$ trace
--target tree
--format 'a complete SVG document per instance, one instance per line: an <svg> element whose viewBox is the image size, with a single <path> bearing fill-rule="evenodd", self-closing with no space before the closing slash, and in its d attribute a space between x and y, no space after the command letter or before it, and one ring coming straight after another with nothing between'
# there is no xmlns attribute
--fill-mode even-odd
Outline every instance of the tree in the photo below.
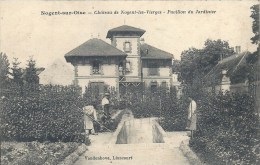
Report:
<svg viewBox="0 0 260 165"><path fill-rule="evenodd" d="M196 60L199 56L200 52L200 50L195 48L189 48L189 50L187 50L183 51L181 55L180 68L180 78L184 83L188 84L192 84L194 76L194 72L198 67L196 61Z"/></svg>
<svg viewBox="0 0 260 165"><path fill-rule="evenodd" d="M253 19L252 30L254 34L254 35L251 39L252 43L258 45L257 49L258 50L252 53L247 57L247 61L249 64L253 64L258 60L260 52L260 46L259 25L259 5L260 7L259 3L258 5L254 5L249 9L253 10L250 12L252 12L250 17Z"/></svg>
<svg viewBox="0 0 260 165"><path fill-rule="evenodd" d="M2 88L7 83L9 78L8 79L9 71L9 65L10 65L6 54L2 52L0 54L0 88Z"/></svg>
<svg viewBox="0 0 260 165"><path fill-rule="evenodd" d="M173 73L177 73L180 72L180 61L178 60L173 60L172 63L172 71Z"/></svg>
<svg viewBox="0 0 260 165"><path fill-rule="evenodd" d="M260 6L258 3L257 5L253 5L250 9L252 10L252 13L250 17L254 19L253 20L252 30L255 35L251 38L252 43L254 44L258 44L260 43L259 34L259 6Z"/></svg>
<svg viewBox="0 0 260 165"><path fill-rule="evenodd" d="M24 77L25 82L29 84L39 84L39 77L37 73L36 62L31 56L30 59L26 62L28 62L27 66L25 70Z"/></svg>
<svg viewBox="0 0 260 165"><path fill-rule="evenodd" d="M224 58L230 56L235 53L233 49L230 47L228 42L227 41L223 41L219 39L217 40L213 40L207 39L204 44L204 48L202 49L191 48L182 52L180 65L181 79L187 84L198 86L195 88L199 88L200 85L201 87L201 82L203 78L218 62L221 58Z"/></svg>
<svg viewBox="0 0 260 165"><path fill-rule="evenodd" d="M230 47L228 42L227 41L223 41L219 39L217 40L209 40L209 39L205 41L205 47L200 51L202 51L201 55L201 59L199 60L200 64L200 68L203 74L207 74L218 62L220 60L223 58L229 57L235 53L233 49Z"/></svg>
<svg viewBox="0 0 260 165"><path fill-rule="evenodd" d="M13 82L20 85L23 83L22 75L23 75L22 69L23 68L19 67L20 63L18 60L18 58L14 58L14 60L12 64L13 64L13 67L10 69L12 70Z"/></svg>

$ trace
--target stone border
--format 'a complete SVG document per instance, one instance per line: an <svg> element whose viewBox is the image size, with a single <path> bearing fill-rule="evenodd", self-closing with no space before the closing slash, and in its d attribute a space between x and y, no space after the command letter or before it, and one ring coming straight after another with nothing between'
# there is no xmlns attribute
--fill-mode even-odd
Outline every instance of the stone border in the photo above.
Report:
<svg viewBox="0 0 260 165"><path fill-rule="evenodd" d="M131 111L130 110L126 110L128 111L123 115L121 120L118 125L116 130L115 131L112 135L111 139L109 143L109 145L115 145L117 140L117 136L121 130L124 125L125 121L133 119L134 117Z"/></svg>
<svg viewBox="0 0 260 165"><path fill-rule="evenodd" d="M185 157L187 158L190 163L190 164L195 165L204 165L207 163L202 163L198 157L191 149L189 146L189 140L184 140L186 141L182 141L179 148L182 152Z"/></svg>
<svg viewBox="0 0 260 165"><path fill-rule="evenodd" d="M60 165L70 165L74 163L78 160L79 156L80 156L87 150L87 146L85 144L81 144L78 148L64 159L64 160L57 164Z"/></svg>

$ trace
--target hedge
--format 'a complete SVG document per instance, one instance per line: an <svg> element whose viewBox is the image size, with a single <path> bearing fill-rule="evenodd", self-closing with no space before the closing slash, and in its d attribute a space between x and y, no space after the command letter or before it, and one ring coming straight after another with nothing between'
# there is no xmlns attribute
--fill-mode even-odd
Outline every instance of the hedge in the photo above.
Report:
<svg viewBox="0 0 260 165"><path fill-rule="evenodd" d="M233 94L226 94L224 95L221 93L217 95L210 93L205 93L198 101L198 112L199 116L198 121L198 131L194 133L194 138L190 142L190 146L206 160L211 164L259 164L260 148L259 129L260 131L259 121L259 117L254 110L254 100L252 96L245 94L241 94L237 93Z"/></svg>
<svg viewBox="0 0 260 165"><path fill-rule="evenodd" d="M186 125L186 118L187 114L188 100L186 97L182 97L179 99L177 98L176 91L175 87L171 87L170 89L162 87L158 87L156 91L152 91L148 88L147 87L144 91L144 98L133 97L134 100L130 100L130 108L132 111L135 118L152 117L156 117L160 118L159 122L162 127L167 131L175 131L184 130Z"/></svg>
<svg viewBox="0 0 260 165"><path fill-rule="evenodd" d="M84 141L84 136L80 133L84 131L83 129L83 121L81 107L83 106L81 96L81 92L79 88L72 86L58 86L47 85L43 86L24 86L11 89L12 93L7 95L0 100L1 108L0 116L1 120L1 124L0 128L2 140L33 141L35 140L42 141L79 141ZM11 94L15 92L15 95Z"/></svg>

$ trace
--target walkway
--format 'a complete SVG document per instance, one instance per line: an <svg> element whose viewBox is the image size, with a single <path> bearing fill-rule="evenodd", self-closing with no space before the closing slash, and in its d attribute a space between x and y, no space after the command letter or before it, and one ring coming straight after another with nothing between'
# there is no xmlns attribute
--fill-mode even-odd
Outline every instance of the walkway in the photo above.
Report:
<svg viewBox="0 0 260 165"><path fill-rule="evenodd" d="M151 125L148 119L141 120L136 118L131 124L130 130L131 134L131 144L109 144L112 138L114 138L111 133L101 133L98 135L91 135L90 137L92 144L88 147L88 151L83 155L79 159L74 165L109 165L113 164L118 165L189 165L188 160L184 157L179 148L181 141L187 139L186 132L167 132L167 139L168 139L166 143L152 143L151 136L147 137L151 128Z"/></svg>

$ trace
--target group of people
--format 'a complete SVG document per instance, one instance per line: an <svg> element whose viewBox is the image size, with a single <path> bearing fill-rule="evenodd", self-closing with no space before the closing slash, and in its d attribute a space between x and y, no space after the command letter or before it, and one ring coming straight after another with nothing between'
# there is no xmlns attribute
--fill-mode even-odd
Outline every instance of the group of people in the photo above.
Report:
<svg viewBox="0 0 260 165"><path fill-rule="evenodd" d="M97 114L96 109L96 105L88 105L83 107L84 117L84 126L88 134L97 134L95 130L99 130L100 126L101 127L111 118L110 115L111 115L109 111L110 102L109 101L109 93L105 93L105 95L102 100L101 102L103 113L102 117L101 118L101 123L98 122ZM190 97L189 98L189 103L188 112L187 125L186 130L192 131L191 132L191 138L193 138L193 133L197 128L197 111L196 113L197 106L196 102ZM97 128L95 129L94 121L99 128Z"/></svg>
<svg viewBox="0 0 260 165"><path fill-rule="evenodd" d="M87 132L87 134L91 134L96 135L98 130L102 129L103 124L109 119L110 119L110 115L111 115L109 111L110 102L109 99L109 93L105 93L105 94L101 102L102 107L102 111L103 113L101 119L101 124L98 120L97 113L97 105L93 103L92 105L87 105L83 107L84 121L84 128Z"/></svg>

